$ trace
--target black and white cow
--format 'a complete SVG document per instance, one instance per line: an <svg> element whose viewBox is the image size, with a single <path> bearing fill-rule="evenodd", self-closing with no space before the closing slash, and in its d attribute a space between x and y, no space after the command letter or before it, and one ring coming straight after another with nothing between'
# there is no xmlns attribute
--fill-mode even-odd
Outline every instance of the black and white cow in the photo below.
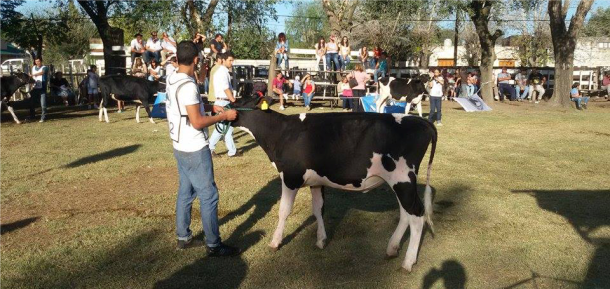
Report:
<svg viewBox="0 0 610 289"><path fill-rule="evenodd" d="M33 84L34 80L29 75L24 73L19 72L12 75L0 77L0 82L1 100L0 109L5 106L17 124L21 123L17 117L12 106L10 99L13 94L20 88L27 84Z"/></svg>
<svg viewBox="0 0 610 289"><path fill-rule="evenodd" d="M437 134L436 128L426 119L400 114L340 113L303 113L296 115L286 115L270 110L254 109L250 111L239 111L238 118L231 124L251 134L266 153L273 165L278 171L282 181L282 194L279 212L279 221L270 245L274 249L278 249L281 243L286 220L291 211L296 194L300 187L311 187L313 213L317 220L317 246L322 249L325 245L326 234L322 217L323 198L322 191L323 186L352 191L368 191L385 183L389 184L395 193L400 204L400 221L389 242L386 253L390 257L397 257L400 242L408 226L412 229L407 253L401 267L410 271L416 259L425 220L431 227L432 202L430 176L436 146ZM430 143L432 144L423 203L417 192L417 179L420 165ZM254 108L253 100L245 97L237 101L237 107Z"/></svg>
<svg viewBox="0 0 610 289"><path fill-rule="evenodd" d="M99 121L102 121L102 114L104 114L106 123L109 122L106 106L107 107L110 97L117 100L136 103L136 122L140 123L139 116L139 112L140 106L144 106L151 123L155 123L151 116L149 104L154 103L156 93L165 90L165 84L157 81L150 81L144 78L126 75L110 75L101 77L99 81L99 86L102 99L99 109Z"/></svg>
<svg viewBox="0 0 610 289"><path fill-rule="evenodd" d="M384 77L379 80L379 96L376 103L377 112L383 112L387 101L392 98L398 101L403 101L407 103L405 110L405 115L410 112L411 105L416 105L420 117L422 117L422 110L421 103L423 95L427 93L425 85L430 80L430 76L427 74L423 74L417 77L409 79L398 79L391 77Z"/></svg>

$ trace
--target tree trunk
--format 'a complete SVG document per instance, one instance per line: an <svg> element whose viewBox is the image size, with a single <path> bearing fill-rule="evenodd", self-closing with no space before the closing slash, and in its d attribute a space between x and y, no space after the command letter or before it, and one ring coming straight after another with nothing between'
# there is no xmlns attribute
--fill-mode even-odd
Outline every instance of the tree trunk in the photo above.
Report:
<svg viewBox="0 0 610 289"><path fill-rule="evenodd" d="M555 75L553 95L551 99L551 103L558 106L567 107L571 107L570 95L570 91L573 79L573 71L574 51L576 47L577 37L583 25L584 20L594 1L595 0L581 0L579 4L576 12L570 21L568 29L565 22L569 5L569 1L563 4L561 0L549 0L548 5L548 10L550 21L550 26L554 51L555 63Z"/></svg>
<svg viewBox="0 0 610 289"><path fill-rule="evenodd" d="M496 58L494 46L496 46L486 42L485 43L481 42L481 60L480 64L481 80L480 94L482 98L486 103L490 104L494 102L493 95L493 85L495 85L493 82L493 65Z"/></svg>
<svg viewBox="0 0 610 289"><path fill-rule="evenodd" d="M338 4L338 0L334 1L330 0L321 0L322 2L323 8L327 16L331 30L331 34L338 36L350 36L353 23L353 16L356 9L359 4L359 0L341 0L342 3Z"/></svg>

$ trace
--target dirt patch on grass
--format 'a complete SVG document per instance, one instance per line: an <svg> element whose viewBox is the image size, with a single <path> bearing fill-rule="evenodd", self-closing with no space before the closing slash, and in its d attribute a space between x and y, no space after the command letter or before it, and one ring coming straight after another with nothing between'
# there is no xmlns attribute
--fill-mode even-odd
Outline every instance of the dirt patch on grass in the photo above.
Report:
<svg viewBox="0 0 610 289"><path fill-rule="evenodd" d="M43 247L72 237L77 231L91 227L102 225L120 218L136 217L145 218L159 218L172 221L174 217L173 203L178 185L177 181L178 177L175 168L164 168L162 169L143 169L128 175L106 179L102 178L91 180L86 180L69 184L59 184L51 186L47 193L33 193L27 198L38 198L36 202L25 205L15 202L4 204L2 217L3 231L2 249L18 249L23 246L36 246ZM31 220L25 225L8 231L6 225L19 224L25 220Z"/></svg>

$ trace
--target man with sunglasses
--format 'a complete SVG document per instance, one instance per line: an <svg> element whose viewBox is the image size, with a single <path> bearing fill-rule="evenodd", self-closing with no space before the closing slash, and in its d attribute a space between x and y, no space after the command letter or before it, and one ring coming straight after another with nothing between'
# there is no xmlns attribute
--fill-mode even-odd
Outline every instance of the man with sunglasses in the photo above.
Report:
<svg viewBox="0 0 610 289"><path fill-rule="evenodd" d="M161 63L161 52L163 48L162 45L161 41L157 36L157 32L155 31L151 33L151 38L148 39L146 43L146 51L144 55L144 59L146 63L146 64L150 64L150 62L153 58L158 62L156 63Z"/></svg>

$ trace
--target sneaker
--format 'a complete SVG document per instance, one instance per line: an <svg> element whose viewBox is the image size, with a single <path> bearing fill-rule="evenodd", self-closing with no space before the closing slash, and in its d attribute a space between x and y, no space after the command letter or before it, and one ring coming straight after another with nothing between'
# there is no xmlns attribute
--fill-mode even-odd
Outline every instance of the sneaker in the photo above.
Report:
<svg viewBox="0 0 610 289"><path fill-rule="evenodd" d="M117 110L117 113L122 113L124 111L122 110Z"/></svg>
<svg viewBox="0 0 610 289"><path fill-rule="evenodd" d="M307 111L310 111L311 110L310 106L307 106L305 107Z"/></svg>
<svg viewBox="0 0 610 289"><path fill-rule="evenodd" d="M285 110L285 108L282 104L280 107L280 110Z"/></svg>
<svg viewBox="0 0 610 289"><path fill-rule="evenodd" d="M436 126L443 126L441 122L439 120L436 124Z"/></svg>
<svg viewBox="0 0 610 289"><path fill-rule="evenodd" d="M226 245L227 244L220 243L218 246L214 247L207 247L206 245L206 249L208 257L226 257L233 256L237 255L241 253L241 250L238 248Z"/></svg>
<svg viewBox="0 0 610 289"><path fill-rule="evenodd" d="M231 157L239 157L243 156L243 153L241 151L237 151L234 155L228 156Z"/></svg>
<svg viewBox="0 0 610 289"><path fill-rule="evenodd" d="M178 250L182 250L195 247L202 246L203 244L201 241L191 238L187 240L178 240L177 243L177 248Z"/></svg>
<svg viewBox="0 0 610 289"><path fill-rule="evenodd" d="M587 103L583 103L582 106L584 109L587 109Z"/></svg>
<svg viewBox="0 0 610 289"><path fill-rule="evenodd" d="M540 101L535 101L535 104L538 104L539 102Z"/></svg>
<svg viewBox="0 0 610 289"><path fill-rule="evenodd" d="M42 118L38 121L41 123L45 122L45 120L46 119Z"/></svg>

